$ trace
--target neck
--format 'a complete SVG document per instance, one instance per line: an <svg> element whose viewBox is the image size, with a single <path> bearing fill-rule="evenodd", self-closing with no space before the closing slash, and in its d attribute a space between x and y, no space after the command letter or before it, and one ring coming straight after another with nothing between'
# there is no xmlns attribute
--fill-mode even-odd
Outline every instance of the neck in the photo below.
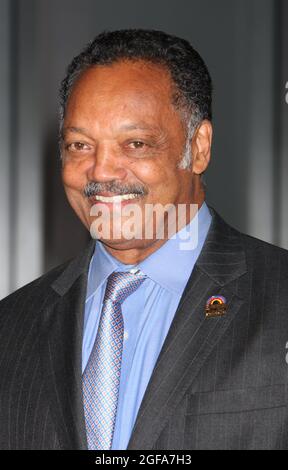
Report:
<svg viewBox="0 0 288 470"><path fill-rule="evenodd" d="M132 265L137 265L149 256L156 251L163 245L168 241L168 237L164 237L163 239L145 240L133 240L125 241L113 246L108 239L102 242L109 253L115 258L123 264ZM191 215L190 210L186 215L186 224L178 226L177 233L187 224L187 220L191 222L197 211L196 209ZM199 211L204 201L204 197L203 199L193 203L198 205L198 211ZM173 234L169 234L172 236Z"/></svg>

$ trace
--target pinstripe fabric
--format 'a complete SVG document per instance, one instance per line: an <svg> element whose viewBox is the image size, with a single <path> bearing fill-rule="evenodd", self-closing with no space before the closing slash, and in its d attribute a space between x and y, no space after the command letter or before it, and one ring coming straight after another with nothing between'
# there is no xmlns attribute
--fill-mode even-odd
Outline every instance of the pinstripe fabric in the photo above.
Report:
<svg viewBox="0 0 288 470"><path fill-rule="evenodd" d="M288 313L288 252L236 232L213 212L213 221L205 244L187 285L143 399L129 444L129 449L288 449L287 383ZM73 261L54 270L0 302L0 449L87 449L81 385L81 355L84 305L88 266L95 245L91 242L86 251ZM225 317L205 319L205 303L211 295L224 295L229 305Z"/></svg>

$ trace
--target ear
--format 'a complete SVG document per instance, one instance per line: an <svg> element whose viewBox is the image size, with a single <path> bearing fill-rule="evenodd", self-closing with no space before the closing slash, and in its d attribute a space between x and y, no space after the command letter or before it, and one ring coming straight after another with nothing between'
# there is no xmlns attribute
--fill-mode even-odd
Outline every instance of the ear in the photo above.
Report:
<svg viewBox="0 0 288 470"><path fill-rule="evenodd" d="M211 151L212 139L213 131L211 122L207 120L203 120L193 135L191 148L192 152L192 170L194 174L200 175L205 172L209 164L211 155Z"/></svg>

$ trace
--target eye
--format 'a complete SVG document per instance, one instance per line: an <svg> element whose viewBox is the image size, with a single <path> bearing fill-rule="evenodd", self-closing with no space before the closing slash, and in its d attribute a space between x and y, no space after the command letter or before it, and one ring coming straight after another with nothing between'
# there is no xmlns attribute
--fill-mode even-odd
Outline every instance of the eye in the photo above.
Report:
<svg viewBox="0 0 288 470"><path fill-rule="evenodd" d="M65 149L69 151L76 152L86 151L90 149L90 148L87 144L80 142L74 142L70 144L67 144L65 147Z"/></svg>
<svg viewBox="0 0 288 470"><path fill-rule="evenodd" d="M146 144L144 142L140 141L136 140L138 141L133 141L129 143L129 146L134 149L140 149L144 148Z"/></svg>

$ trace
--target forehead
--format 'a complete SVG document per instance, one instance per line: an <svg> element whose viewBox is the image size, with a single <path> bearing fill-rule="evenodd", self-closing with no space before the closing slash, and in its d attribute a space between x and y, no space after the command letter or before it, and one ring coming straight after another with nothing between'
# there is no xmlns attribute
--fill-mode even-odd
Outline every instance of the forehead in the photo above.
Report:
<svg viewBox="0 0 288 470"><path fill-rule="evenodd" d="M172 80L168 71L160 65L139 61L135 62L129 61L122 61L109 65L92 67L82 73L74 85L67 103L66 116L71 116L75 117L80 114L101 113L106 115L107 117L118 113L125 114L132 113L148 117L150 116L159 116L164 112L173 112L172 99L174 88Z"/></svg>

